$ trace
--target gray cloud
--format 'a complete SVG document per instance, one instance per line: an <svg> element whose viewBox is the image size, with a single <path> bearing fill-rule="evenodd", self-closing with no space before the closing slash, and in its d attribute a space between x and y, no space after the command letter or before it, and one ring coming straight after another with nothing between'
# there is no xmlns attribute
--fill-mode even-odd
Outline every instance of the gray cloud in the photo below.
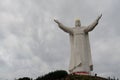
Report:
<svg viewBox="0 0 120 80"><path fill-rule="evenodd" d="M95 20L95 19L100 13L104 14L99 24L95 29L95 30L90 33L90 38L92 53L94 64L94 72L101 76L105 76L106 77L110 75L114 76L119 77L120 70L119 69L120 65L119 64L120 59L119 58L119 51L120 53L119 46L120 48L119 40L120 42L119 33L119 20L120 18L119 13L120 15L119 8L120 8L118 0L105 0L107 1L101 0L102 1L90 0L92 1L86 0L82 1L80 0L76 1L72 0L65 0L67 1L62 0L58 1L54 0L49 1L43 0L3 0L5 1L0 1L0 65L1 65L0 69L1 73L0 72L0 77L2 80L6 78L10 79L8 80L12 80L15 78L27 76L34 77L34 78L38 76L49 72L55 70L59 69L63 69L67 70L68 68L69 61L70 55L70 51L69 36L65 33L60 30L54 22L53 19L55 18L59 20L64 24L68 26L74 26L74 19L76 18L80 18L82 23L82 25L88 25Z"/></svg>

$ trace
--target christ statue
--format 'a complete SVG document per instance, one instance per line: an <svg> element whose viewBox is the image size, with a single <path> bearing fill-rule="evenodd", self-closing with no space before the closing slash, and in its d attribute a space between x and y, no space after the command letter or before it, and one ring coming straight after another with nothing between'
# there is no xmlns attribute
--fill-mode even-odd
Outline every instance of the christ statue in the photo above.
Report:
<svg viewBox="0 0 120 80"><path fill-rule="evenodd" d="M72 27L67 27L65 26L57 20L55 18L54 20L58 25L60 29L62 29L64 32L69 33L71 46L71 55L69 67L69 71L70 73L74 73L78 72L79 73L83 73L90 74L90 71L94 70L93 69L93 65L91 55L91 53L89 39L89 32L93 30L97 25L99 21L102 16L102 14L99 16L98 16L96 20L91 24L85 27L86 26L81 26L81 23L79 19L75 21L75 27L71 28Z"/></svg>

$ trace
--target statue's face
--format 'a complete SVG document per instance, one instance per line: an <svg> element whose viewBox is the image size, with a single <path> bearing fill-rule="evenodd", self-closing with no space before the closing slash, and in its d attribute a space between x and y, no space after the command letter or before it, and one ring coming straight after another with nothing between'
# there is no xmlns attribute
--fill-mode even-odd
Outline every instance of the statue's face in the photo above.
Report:
<svg viewBox="0 0 120 80"><path fill-rule="evenodd" d="M80 20L79 19L75 21L75 27L80 27L81 25Z"/></svg>

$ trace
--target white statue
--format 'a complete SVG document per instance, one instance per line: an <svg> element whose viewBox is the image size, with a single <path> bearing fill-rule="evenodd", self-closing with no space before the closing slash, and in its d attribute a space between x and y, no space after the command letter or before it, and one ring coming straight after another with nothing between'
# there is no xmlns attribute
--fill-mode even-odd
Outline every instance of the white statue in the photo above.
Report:
<svg viewBox="0 0 120 80"><path fill-rule="evenodd" d="M90 74L90 70L91 71L93 70L93 66L92 62L91 53L89 41L89 37L88 32L92 31L96 26L98 24L99 20L102 16L102 13L92 24L86 27L81 26L80 20L76 20L75 23L75 27L72 28L64 26L64 25L57 20L54 19L54 20L62 30L68 33L69 33L70 37L71 47L71 56L69 68L70 73L80 72L84 72Z"/></svg>

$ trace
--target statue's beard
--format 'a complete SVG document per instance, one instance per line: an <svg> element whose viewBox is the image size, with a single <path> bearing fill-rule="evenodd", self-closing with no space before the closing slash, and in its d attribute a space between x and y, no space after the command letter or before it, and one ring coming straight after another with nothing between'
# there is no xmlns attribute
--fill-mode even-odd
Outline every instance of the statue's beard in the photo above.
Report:
<svg viewBox="0 0 120 80"><path fill-rule="evenodd" d="M75 27L81 27L81 25L75 25Z"/></svg>

